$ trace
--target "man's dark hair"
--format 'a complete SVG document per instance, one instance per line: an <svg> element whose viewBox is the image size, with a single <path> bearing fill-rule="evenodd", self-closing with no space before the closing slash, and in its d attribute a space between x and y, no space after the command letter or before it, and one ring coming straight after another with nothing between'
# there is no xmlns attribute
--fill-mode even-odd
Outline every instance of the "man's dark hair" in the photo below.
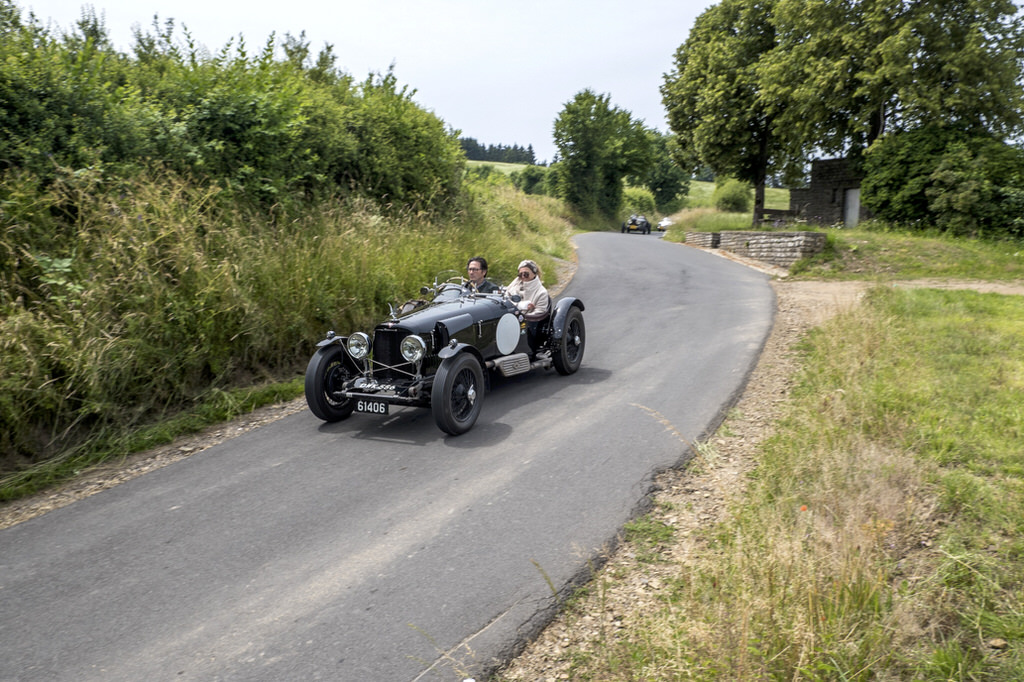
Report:
<svg viewBox="0 0 1024 682"><path fill-rule="evenodd" d="M478 262L480 267L484 272L488 272L488 265L486 259L479 256L470 258L467 263L467 267L474 262Z"/></svg>

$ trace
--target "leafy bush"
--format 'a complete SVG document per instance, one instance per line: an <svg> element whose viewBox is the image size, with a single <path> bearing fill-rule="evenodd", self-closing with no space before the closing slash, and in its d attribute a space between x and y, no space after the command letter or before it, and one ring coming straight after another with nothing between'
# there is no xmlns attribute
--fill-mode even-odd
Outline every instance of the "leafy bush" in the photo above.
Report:
<svg viewBox="0 0 1024 682"><path fill-rule="evenodd" d="M866 156L862 196L864 202L880 219L905 227L921 230L936 228L949 234L984 237L1019 237L1023 235L1024 195L1024 151L986 136L972 136L960 131L937 127L929 127L882 138L873 145Z"/></svg>
<svg viewBox="0 0 1024 682"><path fill-rule="evenodd" d="M640 187L627 187L624 191L623 204L620 213L624 216L635 214L647 216L652 219L656 211L656 204L654 194L648 189Z"/></svg>
<svg viewBox="0 0 1024 682"><path fill-rule="evenodd" d="M928 177L932 185L925 190L936 226L942 231L955 235L982 237L1024 237L1024 224L1024 152L988 139L954 143L947 148L934 172Z"/></svg>
<svg viewBox="0 0 1024 682"><path fill-rule="evenodd" d="M454 134L433 114L419 107L391 72L355 85L351 78L334 70L331 54L323 52L315 65L305 64L308 45L291 38L283 45L288 58L278 61L273 38L251 56L242 40L212 56L198 51L190 41L184 50L175 43L172 23L155 35L138 32L132 58L111 48L101 21L88 13L73 32L56 38L5 0L0 0L0 156L4 168L35 177L44 186L58 178L58 169L99 170L106 177L131 175L152 168L155 161L179 174L213 182L234 194L270 207L327 195L358 194L395 208L442 209L458 195L465 160Z"/></svg>
<svg viewBox="0 0 1024 682"><path fill-rule="evenodd" d="M494 165L486 164L479 165L474 164L466 168L465 177L468 182L477 183L484 183L493 185L508 184L514 184L514 178L496 169Z"/></svg>
<svg viewBox="0 0 1024 682"><path fill-rule="evenodd" d="M51 172L55 163L80 168L115 160L138 145L147 145L151 136L148 127L149 117L140 111L137 94L125 81L122 63L118 56L103 49L102 41L69 38L63 44L34 23L23 23L16 9L5 2L0 7L0 74L0 158L4 167L22 169L45 177Z"/></svg>
<svg viewBox="0 0 1024 682"><path fill-rule="evenodd" d="M405 87L398 89L396 76L390 72L382 76L368 79L359 88L361 97L349 125L354 129L358 141L355 168L355 183L367 195L381 198L388 204L415 206L421 208L444 205L454 199L460 187L465 164L465 159L457 138L435 115L419 107L412 99L414 92Z"/></svg>
<svg viewBox="0 0 1024 682"><path fill-rule="evenodd" d="M546 177L548 173L548 169L542 166L528 165L520 171L512 172L511 177L515 186L526 194L548 194L548 189L546 185Z"/></svg>
<svg viewBox="0 0 1024 682"><path fill-rule="evenodd" d="M562 162L555 162L548 166L543 179L543 194L553 197L559 197L559 192L560 175L559 170Z"/></svg>
<svg viewBox="0 0 1024 682"><path fill-rule="evenodd" d="M880 138L872 146L866 155L864 163L864 179L861 184L862 202L880 219L905 226L928 223L931 216L928 206L927 190L931 183L930 178L948 145L964 138L962 134L950 129L934 127Z"/></svg>
<svg viewBox="0 0 1024 682"><path fill-rule="evenodd" d="M746 184L734 179L726 179L722 184L717 184L712 195L713 204L719 211L741 213L751 210L752 200L752 189Z"/></svg>
<svg viewBox="0 0 1024 682"><path fill-rule="evenodd" d="M673 213L681 208L689 191L690 177L673 159L671 149L679 147L676 137L663 135L657 131L649 131L648 135L651 141L651 158L641 171L630 175L627 180L631 186L642 186L651 190L659 211L664 214Z"/></svg>

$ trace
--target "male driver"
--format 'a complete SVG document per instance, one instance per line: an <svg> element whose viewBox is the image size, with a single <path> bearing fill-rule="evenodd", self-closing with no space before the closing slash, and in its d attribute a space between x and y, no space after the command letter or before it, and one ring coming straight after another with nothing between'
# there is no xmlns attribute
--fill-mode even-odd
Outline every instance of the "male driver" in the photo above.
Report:
<svg viewBox="0 0 1024 682"><path fill-rule="evenodd" d="M493 293L499 290L498 286L486 279L487 270L488 268L486 259L482 257L472 257L467 264L467 270L470 288L476 292L481 293Z"/></svg>

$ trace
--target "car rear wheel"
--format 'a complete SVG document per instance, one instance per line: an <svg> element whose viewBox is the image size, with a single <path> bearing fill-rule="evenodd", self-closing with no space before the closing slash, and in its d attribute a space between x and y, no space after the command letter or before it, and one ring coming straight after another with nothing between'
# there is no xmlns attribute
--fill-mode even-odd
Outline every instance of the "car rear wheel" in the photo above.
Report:
<svg viewBox="0 0 1024 682"><path fill-rule="evenodd" d="M352 399L346 399L340 393L344 385L353 375L345 351L340 345L333 344L319 349L310 360L307 366L305 377L305 394L308 406L315 416L327 422L333 422L345 419L353 412L356 402Z"/></svg>
<svg viewBox="0 0 1024 682"><path fill-rule="evenodd" d="M552 360L557 373L564 375L574 374L580 367L585 349L586 334L584 320L582 313L577 307L572 307L568 312L563 333L552 354Z"/></svg>
<svg viewBox="0 0 1024 682"><path fill-rule="evenodd" d="M468 353L461 353L442 362L435 376L431 394L431 408L437 426L443 431L451 435L459 435L471 429L481 412L485 389L483 372L480 364L474 356Z"/></svg>

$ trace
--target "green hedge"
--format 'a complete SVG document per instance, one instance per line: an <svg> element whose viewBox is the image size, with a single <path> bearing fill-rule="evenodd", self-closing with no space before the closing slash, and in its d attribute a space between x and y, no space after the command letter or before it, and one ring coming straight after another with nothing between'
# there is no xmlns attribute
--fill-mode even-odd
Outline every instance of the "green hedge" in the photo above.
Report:
<svg viewBox="0 0 1024 682"><path fill-rule="evenodd" d="M178 45L171 26L158 35L139 33L131 56L117 52L110 45L101 21L87 14L72 33L55 36L32 19L24 19L10 0L0 0L0 171L18 171L48 184L61 168L101 170L108 176L119 177L151 167L155 161L181 175L210 180L241 196L268 205L341 193L361 194L388 206L444 207L457 195L465 160L457 139L441 120L412 101L412 92L398 85L394 73L372 76L359 83L333 68L333 55L326 49L315 63L296 57L296 40L286 41L287 58L277 58L279 47L272 39L252 56L243 42L227 46L214 56L199 52L192 44Z"/></svg>
<svg viewBox="0 0 1024 682"><path fill-rule="evenodd" d="M870 148L865 160L865 178L862 184L863 201L880 219L910 229L927 230L936 229L953 235L992 238L1021 238L1024 234L1024 150L989 137L944 127L933 126L883 137Z"/></svg>

